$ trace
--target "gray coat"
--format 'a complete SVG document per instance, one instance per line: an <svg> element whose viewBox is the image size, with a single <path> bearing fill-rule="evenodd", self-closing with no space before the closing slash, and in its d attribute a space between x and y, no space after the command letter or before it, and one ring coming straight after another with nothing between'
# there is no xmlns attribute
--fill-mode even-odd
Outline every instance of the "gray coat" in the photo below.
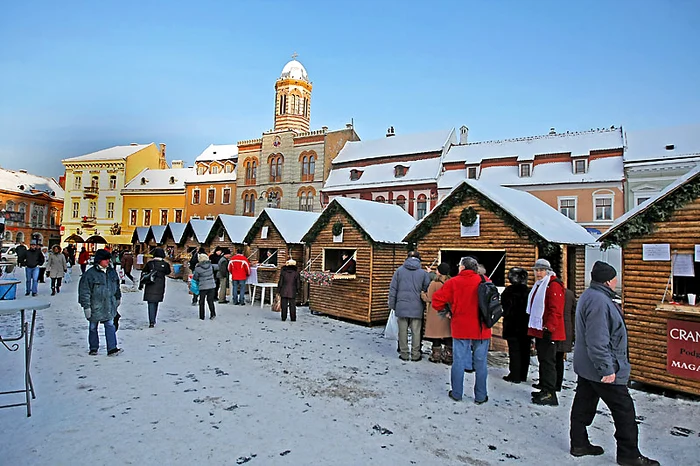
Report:
<svg viewBox="0 0 700 466"><path fill-rule="evenodd" d="M603 377L615 373L615 385L626 385L630 375L630 364L628 356L628 348L627 333L621 309L612 299L615 295L609 287L601 283L591 282L591 286L580 296L576 312L576 344L574 352L574 370L581 377L599 383Z"/></svg>
<svg viewBox="0 0 700 466"><path fill-rule="evenodd" d="M224 256L223 256L219 259L218 264L217 276L220 280L225 279L227 279L229 275L228 268L229 259Z"/></svg>
<svg viewBox="0 0 700 466"><path fill-rule="evenodd" d="M198 262L194 270L193 275L193 279L198 281L199 290L204 290L215 289L216 285L214 277L214 271L211 262L209 260Z"/></svg>
<svg viewBox="0 0 700 466"><path fill-rule="evenodd" d="M67 263L64 254L61 252L56 253L52 252L49 255L46 268L46 272L50 278L63 278L65 273L67 269Z"/></svg>
<svg viewBox="0 0 700 466"><path fill-rule="evenodd" d="M118 305L121 299L120 282L119 278L114 268L108 267L106 271L102 271L97 266L93 266L81 275L78 291L78 298L79 302L82 307L91 309L90 322L103 322L113 319L116 315Z"/></svg>
<svg viewBox="0 0 700 466"><path fill-rule="evenodd" d="M421 298L421 292L427 292L430 282L429 274L421 268L421 264L418 258L412 257L405 260L403 265L396 270L391 281L388 301L389 309L394 309L397 317L408 318L422 318L424 311L424 303Z"/></svg>

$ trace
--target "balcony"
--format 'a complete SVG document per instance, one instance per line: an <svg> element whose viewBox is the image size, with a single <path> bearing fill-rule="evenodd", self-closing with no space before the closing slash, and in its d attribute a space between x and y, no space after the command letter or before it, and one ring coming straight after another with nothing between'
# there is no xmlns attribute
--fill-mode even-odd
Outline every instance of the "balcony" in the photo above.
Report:
<svg viewBox="0 0 700 466"><path fill-rule="evenodd" d="M99 193L99 188L96 186L88 186L84 187L84 198L94 198L98 197Z"/></svg>
<svg viewBox="0 0 700 466"><path fill-rule="evenodd" d="M94 216L83 216L81 222L82 226L87 227L91 227L96 225L97 221L96 217Z"/></svg>

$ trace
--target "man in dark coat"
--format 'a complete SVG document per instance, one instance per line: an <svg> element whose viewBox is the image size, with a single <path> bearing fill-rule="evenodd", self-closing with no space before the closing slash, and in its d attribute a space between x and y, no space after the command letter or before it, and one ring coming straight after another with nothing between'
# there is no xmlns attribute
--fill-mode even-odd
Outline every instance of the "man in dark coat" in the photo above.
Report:
<svg viewBox="0 0 700 466"><path fill-rule="evenodd" d="M530 361L531 338L528 334L528 323L529 317L526 312L529 289L527 285L528 273L524 268L515 267L510 269L508 277L511 284L504 290L501 296L502 307L504 311L502 337L507 340L509 356L509 374L503 377L504 380L517 384L527 380Z"/></svg>
<svg viewBox="0 0 700 466"><path fill-rule="evenodd" d="M556 391L561 391L562 387L564 372L564 365L567 353L572 352L575 330L576 296L572 290L566 288L565 293L564 318L564 323L566 334L565 340L555 342L556 356Z"/></svg>
<svg viewBox="0 0 700 466"><path fill-rule="evenodd" d="M18 246L15 249L17 255L18 265L20 267L25 267L26 263L26 259L27 247L22 243L24 242L20 241Z"/></svg>
<svg viewBox="0 0 700 466"><path fill-rule="evenodd" d="M394 273L390 286L388 304L390 309L394 309L398 321L399 333L399 344L400 358L406 361L410 360L415 361L421 360L421 330L424 311L424 303L421 297L421 292L427 292L430 284L429 274L421 268L420 254L416 251L410 251L404 263ZM409 357L408 338L408 330L409 326L411 330L411 349Z"/></svg>
<svg viewBox="0 0 700 466"><path fill-rule="evenodd" d="M232 254L230 248L221 248L215 275L218 291L218 303L228 303L227 296L227 291L229 287L229 279L228 264Z"/></svg>
<svg viewBox="0 0 700 466"><path fill-rule="evenodd" d="M151 279L140 284L139 289L145 288L144 293L143 300L148 303L149 329L155 326L159 303L163 301L165 289L166 276L171 273L170 265L164 260L165 256L165 251L161 248L156 248L153 253L154 258L147 263L142 271L142 274L152 273Z"/></svg>
<svg viewBox="0 0 700 466"><path fill-rule="evenodd" d="M617 444L617 464L625 466L659 466L659 462L643 456L638 447L638 428L634 404L627 387L631 368L627 351L627 332L621 308L614 300L616 296L614 290L617 283L617 274L614 268L605 262L597 261L592 268L590 286L580 297L576 312L576 348L574 352L574 369L578 377L577 386L570 417L570 452L572 456L600 455L604 453L603 447L590 444L587 430L596 415L598 402L601 398L610 410L615 426L615 436Z"/></svg>
<svg viewBox="0 0 700 466"><path fill-rule="evenodd" d="M218 267L219 261L222 256L222 246L217 246L214 250L209 256L209 259L212 264L215 280L215 293L218 295L220 287L220 278L218 273Z"/></svg>
<svg viewBox="0 0 700 466"><path fill-rule="evenodd" d="M133 264L134 260L133 255L130 250L126 250L122 257L121 263L125 276L127 277L134 283L135 281L131 273L133 268Z"/></svg>
<svg viewBox="0 0 700 466"><path fill-rule="evenodd" d="M25 268L25 275L26 281L25 296L28 296L31 291L32 296L37 296L38 292L38 287L40 267L44 264L45 258L36 240L32 240L30 244L30 248L26 253L24 262Z"/></svg>
<svg viewBox="0 0 700 466"><path fill-rule="evenodd" d="M300 275L297 269L295 260L290 258L282 268L281 270L277 288L281 299L281 320L285 322L289 311L291 321L296 321L296 297L301 288L301 284Z"/></svg>
<svg viewBox="0 0 700 466"><path fill-rule="evenodd" d="M78 290L78 300L83 309L86 318L89 322L89 355L96 355L99 347L98 327L100 322L104 326L107 349L107 354L111 356L119 353L121 349L117 347L116 331L113 319L117 314L117 310L121 302L121 294L119 278L115 270L110 266L111 254L103 249L95 251L94 266L81 275Z"/></svg>

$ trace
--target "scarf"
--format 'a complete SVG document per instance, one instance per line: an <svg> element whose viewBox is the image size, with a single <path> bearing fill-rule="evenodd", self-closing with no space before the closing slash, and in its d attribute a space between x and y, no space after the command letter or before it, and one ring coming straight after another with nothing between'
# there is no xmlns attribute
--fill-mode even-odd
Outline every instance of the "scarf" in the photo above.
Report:
<svg viewBox="0 0 700 466"><path fill-rule="evenodd" d="M545 305L546 291L550 280L552 276L556 276L554 272L548 271L546 276L544 278L537 281L530 292L528 298L528 304L526 310L527 314L530 315L528 327L539 330L543 330L543 317Z"/></svg>

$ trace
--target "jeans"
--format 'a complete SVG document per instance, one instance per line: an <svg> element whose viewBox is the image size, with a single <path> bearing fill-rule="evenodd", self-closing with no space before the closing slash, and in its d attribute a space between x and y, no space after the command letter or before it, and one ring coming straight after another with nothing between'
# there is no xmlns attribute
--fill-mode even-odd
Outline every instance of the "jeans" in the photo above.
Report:
<svg viewBox="0 0 700 466"><path fill-rule="evenodd" d="M113 320L109 320L103 322L107 347L107 351L117 348L116 331L114 325ZM90 321L89 326L89 349L96 352L99 348L98 328L99 322L94 322Z"/></svg>
<svg viewBox="0 0 700 466"><path fill-rule="evenodd" d="M202 321L205 317L205 300L208 306L210 313L210 318L216 317L215 306L214 302L216 298L216 288L211 289L203 290L200 289L199 300L199 316Z"/></svg>
<svg viewBox="0 0 700 466"><path fill-rule="evenodd" d="M555 344L551 339L551 335L543 338L536 338L536 343L537 356L539 364L539 383L540 387L543 392L554 392L556 388L556 366L555 362L556 354L556 348Z"/></svg>
<svg viewBox="0 0 700 466"><path fill-rule="evenodd" d="M246 280L232 280L232 296L233 304L245 304L245 288Z"/></svg>
<svg viewBox="0 0 700 466"><path fill-rule="evenodd" d="M476 373L474 391L475 400L480 402L485 400L488 394L487 389L487 377L488 373L487 362L487 356L490 343L490 339L461 339L453 338L453 362L451 370L451 376L452 396L457 399L461 399L463 395L464 377L464 373L465 369L469 369L469 363L472 362L472 367Z"/></svg>
<svg viewBox="0 0 700 466"><path fill-rule="evenodd" d="M148 304L149 324L154 324L156 323L156 319L159 303L160 302L148 302Z"/></svg>
<svg viewBox="0 0 700 466"><path fill-rule="evenodd" d="M410 358L413 360L418 360L421 356L421 336L422 318L410 318L398 317L397 319L399 332L398 336L400 356L401 355L403 359L408 359L409 355L408 340L408 331L409 325L411 330L411 343Z"/></svg>
<svg viewBox="0 0 700 466"><path fill-rule="evenodd" d="M287 298L281 297L281 320L286 322L288 312L289 312L291 321L296 321L296 298Z"/></svg>
<svg viewBox="0 0 700 466"><path fill-rule="evenodd" d="M598 402L601 398L608 407L615 423L615 436L617 443L617 459L633 459L639 457L641 454L638 448L638 428L635 418L635 410L634 403L629 393L627 386L595 382L578 376L577 386L571 410L570 420L571 424L570 433L571 447L583 447L590 444L587 431L587 427L591 425L596 414Z"/></svg>
<svg viewBox="0 0 700 466"><path fill-rule="evenodd" d="M509 358L509 375L512 380L517 380L523 382L527 380L530 361L530 354L531 338L526 336L519 338L512 338L507 339Z"/></svg>
<svg viewBox="0 0 700 466"><path fill-rule="evenodd" d="M223 279L219 279L219 286L217 287L218 291L218 301L221 303L225 302L227 297L228 279L228 277L227 277Z"/></svg>
<svg viewBox="0 0 700 466"><path fill-rule="evenodd" d="M31 293L35 294L38 292L38 288L39 266L35 267L26 267L25 270L26 286L26 290L25 288L26 293Z"/></svg>

